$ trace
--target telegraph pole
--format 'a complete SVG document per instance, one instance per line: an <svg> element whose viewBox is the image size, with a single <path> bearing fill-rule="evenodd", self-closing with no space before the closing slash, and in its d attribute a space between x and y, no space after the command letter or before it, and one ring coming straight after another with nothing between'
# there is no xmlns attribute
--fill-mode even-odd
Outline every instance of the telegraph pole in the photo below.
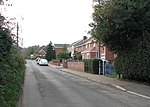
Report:
<svg viewBox="0 0 150 107"><path fill-rule="evenodd" d="M102 0L98 0L99 5L100 3L100 1Z"/></svg>
<svg viewBox="0 0 150 107"><path fill-rule="evenodd" d="M17 36L16 34L17 38L16 36L17 40L17 47L19 47L19 26L17 21Z"/></svg>

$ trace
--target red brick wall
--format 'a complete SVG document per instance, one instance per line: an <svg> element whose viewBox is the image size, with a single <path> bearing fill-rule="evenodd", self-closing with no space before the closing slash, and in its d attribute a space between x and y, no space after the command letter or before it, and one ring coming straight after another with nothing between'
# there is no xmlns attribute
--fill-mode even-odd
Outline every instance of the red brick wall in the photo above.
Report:
<svg viewBox="0 0 150 107"><path fill-rule="evenodd" d="M90 42L90 47L91 49L94 45L93 41L91 44Z"/></svg>
<svg viewBox="0 0 150 107"><path fill-rule="evenodd" d="M83 45L83 51L86 50L86 45Z"/></svg>
<svg viewBox="0 0 150 107"><path fill-rule="evenodd" d="M56 54L56 55L64 50L61 48L55 48Z"/></svg>
<svg viewBox="0 0 150 107"><path fill-rule="evenodd" d="M54 65L60 66L60 60L53 60L52 63Z"/></svg>
<svg viewBox="0 0 150 107"><path fill-rule="evenodd" d="M94 52L91 52L90 54L90 58L97 58L96 55L98 53Z"/></svg>
<svg viewBox="0 0 150 107"><path fill-rule="evenodd" d="M80 46L79 49L79 51L82 51L82 46Z"/></svg>
<svg viewBox="0 0 150 107"><path fill-rule="evenodd" d="M67 66L69 70L70 69L84 72L84 62L67 62Z"/></svg>
<svg viewBox="0 0 150 107"><path fill-rule="evenodd" d="M115 55L107 49L106 50L106 60L114 60L115 59Z"/></svg>

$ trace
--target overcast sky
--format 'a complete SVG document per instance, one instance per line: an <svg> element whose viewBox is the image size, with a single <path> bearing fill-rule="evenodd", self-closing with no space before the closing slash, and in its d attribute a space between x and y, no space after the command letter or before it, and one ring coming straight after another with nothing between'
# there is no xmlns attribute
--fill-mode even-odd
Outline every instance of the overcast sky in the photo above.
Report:
<svg viewBox="0 0 150 107"><path fill-rule="evenodd" d="M52 42L53 43L72 43L80 39L82 39L82 37L86 35L85 31L87 31L91 28L87 25L92 21L91 17L92 11L92 0L41 0L13 0L13 6L9 10L11 14L16 15L22 27L22 34L20 34L21 38L22 36L24 41L23 46L26 47L36 45L47 45L51 40ZM20 18L23 17L24 19Z"/></svg>

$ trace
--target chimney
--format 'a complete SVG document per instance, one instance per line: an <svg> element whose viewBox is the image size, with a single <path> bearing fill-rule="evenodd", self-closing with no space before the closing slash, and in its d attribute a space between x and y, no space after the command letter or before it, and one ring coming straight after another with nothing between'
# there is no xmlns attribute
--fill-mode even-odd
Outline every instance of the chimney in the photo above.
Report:
<svg viewBox="0 0 150 107"><path fill-rule="evenodd" d="M83 40L86 40L88 38L85 36L83 36Z"/></svg>

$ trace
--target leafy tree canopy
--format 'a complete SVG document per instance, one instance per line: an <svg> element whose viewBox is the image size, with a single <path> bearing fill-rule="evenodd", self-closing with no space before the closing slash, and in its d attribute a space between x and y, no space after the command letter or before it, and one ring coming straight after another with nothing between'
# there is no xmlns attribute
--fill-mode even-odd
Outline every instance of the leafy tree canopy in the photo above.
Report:
<svg viewBox="0 0 150 107"><path fill-rule="evenodd" d="M53 45L52 44L51 40L47 47L46 54L47 52L46 56L45 56L48 61L51 61L52 59L56 59L56 53Z"/></svg>
<svg viewBox="0 0 150 107"><path fill-rule="evenodd" d="M64 44L63 51L67 51L67 46L68 45Z"/></svg>
<svg viewBox="0 0 150 107"><path fill-rule="evenodd" d="M104 4L97 5L94 7L93 20L94 22L90 24L92 28L92 34L97 40L99 42L103 44L112 51L117 54L117 57L115 61L115 67L118 74L122 74L122 77L128 79L133 79L133 80L149 82L150 80L150 66L149 68L150 59L149 61L150 55L150 0L108 0L103 3Z"/></svg>
<svg viewBox="0 0 150 107"><path fill-rule="evenodd" d="M0 26L0 60L3 60L1 59L6 57L5 56L9 54L11 47L13 42L11 36L11 31L8 29L2 26L4 25L1 23ZM0 22L2 22L4 21L4 17L2 16L0 16Z"/></svg>
<svg viewBox="0 0 150 107"><path fill-rule="evenodd" d="M121 53L127 50L129 50L138 44L139 41L143 39L144 35L149 35L150 31L150 0L107 0L104 4L98 5L97 4L94 8L93 19L94 22L90 24L92 28L92 34L98 41L99 42L105 45L112 51L116 53Z"/></svg>
<svg viewBox="0 0 150 107"><path fill-rule="evenodd" d="M29 58L31 54L35 54L33 53L38 54L39 52L41 47L39 46L31 46L27 48L25 48L23 49L23 53L25 57L25 58Z"/></svg>
<svg viewBox="0 0 150 107"><path fill-rule="evenodd" d="M71 54L67 51L63 51L57 54L57 58L64 59L68 59L69 58L69 54Z"/></svg>
<svg viewBox="0 0 150 107"><path fill-rule="evenodd" d="M23 55L22 56L20 49L15 46L14 41L13 39L12 41L12 33L10 27L6 26L10 23L4 22L6 21L4 17L0 14L0 106L3 107L15 107L16 105L17 100L18 102L21 87L20 87L24 76L25 68L25 61ZM1 4L1 0L0 2Z"/></svg>

